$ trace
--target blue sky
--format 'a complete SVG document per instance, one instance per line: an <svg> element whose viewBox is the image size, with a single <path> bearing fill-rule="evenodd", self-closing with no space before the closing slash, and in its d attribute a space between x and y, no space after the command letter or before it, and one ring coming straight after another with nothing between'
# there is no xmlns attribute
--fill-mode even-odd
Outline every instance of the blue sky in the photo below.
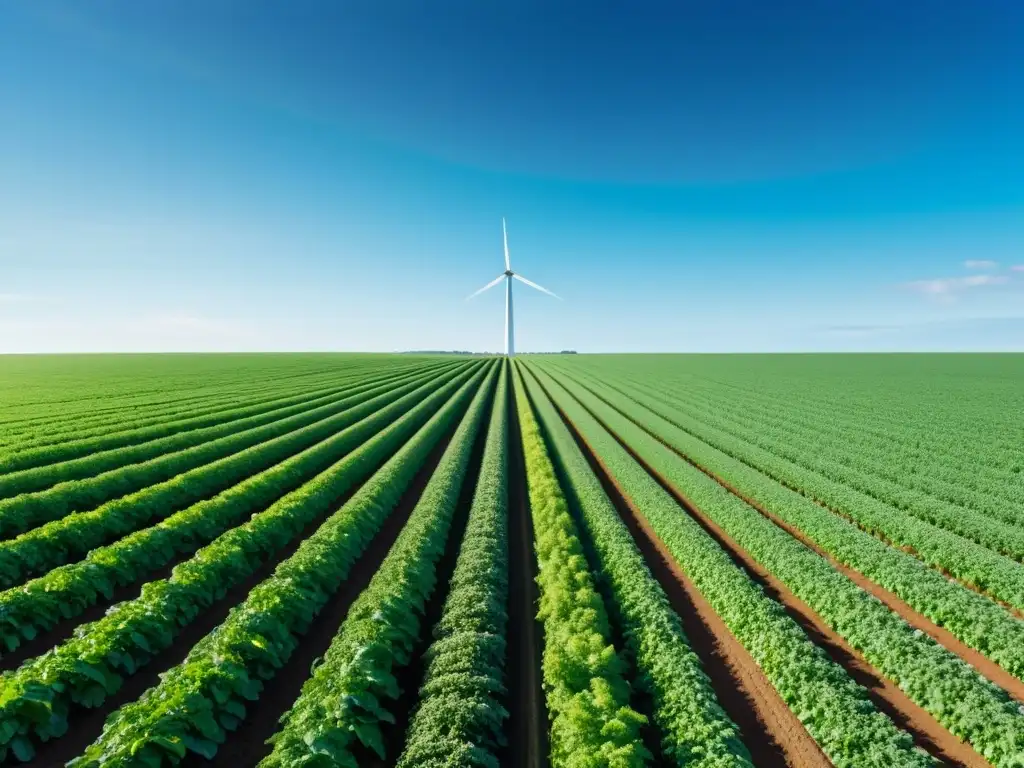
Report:
<svg viewBox="0 0 1024 768"><path fill-rule="evenodd" d="M513 268L565 297L562 303L519 285L515 299L520 350L689 351L1024 349L1024 5L1014 0L940 4L915 0L639 3L550 3L408 2L138 2L25 0L0 4L0 352L166 350L502 348L502 295L498 288L467 303L462 299L502 270L500 217L507 216Z"/></svg>

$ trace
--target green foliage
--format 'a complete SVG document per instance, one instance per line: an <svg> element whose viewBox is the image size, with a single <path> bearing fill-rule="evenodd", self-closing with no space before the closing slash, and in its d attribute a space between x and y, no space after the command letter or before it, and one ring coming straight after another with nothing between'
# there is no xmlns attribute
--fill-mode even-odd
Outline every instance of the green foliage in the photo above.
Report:
<svg viewBox="0 0 1024 768"><path fill-rule="evenodd" d="M136 464L284 419L305 414L306 418L291 422L293 428L307 424L334 413L352 397L372 389L378 392L411 375L399 376L390 371L374 376L356 374L347 386L336 386L325 392L309 392L287 398L276 398L261 404L217 412L215 416L178 420L166 420L156 427L140 430L119 431L117 441L128 440L139 444L122 443L122 447L104 449L104 443L112 440L110 434L87 440L56 444L19 452L0 460L0 498L43 490L59 483L87 478L130 464ZM124 481L111 491L123 493L126 487L134 489L160 481L156 468L163 466L164 472L185 466L180 455L174 461L158 465L149 464L144 471L137 474L135 487ZM188 455L187 460L209 460L210 453L199 452ZM411 376L423 375L424 371L415 371ZM90 494L90 501L95 501L95 494Z"/></svg>
<svg viewBox="0 0 1024 768"><path fill-rule="evenodd" d="M381 728L394 720L387 703L401 694L394 674L409 663L414 646L420 636L422 614L436 583L436 566L443 554L475 440L481 426L497 369L493 368L487 383L481 387L399 537L364 592L357 598L322 661L303 688L299 697L282 719L282 728L272 737L273 751L261 764L261 768L283 768L296 765L356 765L356 746L373 750L383 760L387 755Z"/></svg>
<svg viewBox="0 0 1024 768"><path fill-rule="evenodd" d="M78 628L72 640L0 677L0 735L11 734L1 747L17 734L47 740L64 731L71 702L94 708L119 687L122 677L131 674L172 643L178 631L295 538L310 523L325 515L341 495L365 478L419 428L428 423L398 455L406 456L437 440L436 433L451 416L453 404L462 401L473 382L467 380L473 367L429 396L372 438L356 440L351 452L311 480L241 526L231 529L174 569L170 579L145 584L139 598L116 606L101 620ZM338 536L345 545L335 560L345 571L379 524L377 518L348 511L352 501L302 544L291 561L312 564L326 546ZM327 598L320 581L307 589L286 579L293 569L282 564L267 583L278 589L260 592L259 603L295 613L284 625L301 630L310 607ZM289 634L273 645L258 626L245 642L279 658L296 640ZM362 500L356 510L378 503L369 491L396 474L394 457L354 497ZM232 681L246 691L253 691L250 679L245 674ZM265 631L278 634L283 630L270 622Z"/></svg>
<svg viewBox="0 0 1024 768"><path fill-rule="evenodd" d="M577 399L596 414L654 468L676 486L741 546L796 594L874 666L960 739L969 743L996 765L1015 765L1024 753L1024 715L1006 693L980 676L955 655L938 645L931 637L913 629L889 609L830 566L828 562L630 421L583 388L573 387Z"/></svg>
<svg viewBox="0 0 1024 768"><path fill-rule="evenodd" d="M107 503L91 511L72 514L0 544L0 585L11 586L21 583L26 577L46 571L106 543L116 537L136 530L147 522L227 489L251 475L347 428L354 445L376 430L376 425L403 412L414 402L423 398L436 383L450 378L455 373L422 383L418 380L370 398L356 394L350 401L347 409L324 420L250 448L125 497Z"/></svg>
<svg viewBox="0 0 1024 768"><path fill-rule="evenodd" d="M476 489L443 613L433 632L435 640L427 652L428 665L418 707L411 720L398 768L419 768L423 766L472 766L498 768L497 751L506 743L501 730L508 713L503 706L508 594L508 459L507 366L503 366L492 413Z"/></svg>
<svg viewBox="0 0 1024 768"><path fill-rule="evenodd" d="M409 392L416 382L390 393L396 398L389 408L382 407L388 398L378 401L382 409L260 473L255 473L215 497L190 506L153 526L131 534L113 544L91 550L83 561L57 568L19 587L0 592L0 638L8 651L60 620L75 616L104 597L109 597L116 587L131 583L165 564L180 553L193 551L272 503L283 494L294 490L362 443L371 435L442 383L446 377L433 377L431 382Z"/></svg>
<svg viewBox="0 0 1024 768"><path fill-rule="evenodd" d="M623 675L623 666L610 641L610 630L604 605L595 588L586 558L542 437L518 376L513 376L524 454L539 573L540 607L538 616L544 624L543 681L551 722L551 763L556 768L623 767L644 765L650 756L640 740L639 729L647 719L628 707L629 689Z"/></svg>
<svg viewBox="0 0 1024 768"><path fill-rule="evenodd" d="M740 740L737 729L719 705L697 656L690 648L679 621L657 581L651 575L630 534L544 391L527 377L527 389L562 472L567 490L571 493L598 558L597 566L607 579L613 599L611 604L623 627L627 645L637 667L639 683L652 697L664 755L678 765L699 768L752 765L749 753Z"/></svg>
<svg viewBox="0 0 1024 768"><path fill-rule="evenodd" d="M403 494L427 456L462 410L479 384L484 368L473 366L479 373L453 393L450 384L396 425L427 405L441 408L359 490L263 582L252 590L244 602L234 608L225 621L193 648L183 662L162 675L160 684L146 692L139 700L121 708L108 718L101 736L71 765L77 768L128 765L144 756L149 766L174 765L182 762L181 741L186 744L186 752L211 752L239 722L248 706L259 698L265 679L269 679L288 659L312 621L344 579ZM396 446L377 444L382 455L390 455ZM359 703L370 708L374 702L367 700Z"/></svg>
<svg viewBox="0 0 1024 768"><path fill-rule="evenodd" d="M341 425L371 412L373 400L362 394L355 394L303 412L265 424L238 431L218 427L213 429L227 432L224 436L143 462L119 467L85 479L62 482L46 490L0 500L0 536L9 537L47 521L56 521L75 511L90 510L109 500L137 492L150 493L161 484L170 481L175 482L172 498L165 494L159 503L173 509L200 500L212 490L217 491L245 477L224 471L224 465L247 448L261 449L264 443L283 437L287 438L306 427L311 427L305 435L314 437L330 433ZM389 398L394 391L386 384L368 392ZM42 474L59 473L61 464L39 470ZM116 504L131 504L134 498L119 498ZM135 449L123 448L117 453L130 453Z"/></svg>
<svg viewBox="0 0 1024 768"><path fill-rule="evenodd" d="M837 768L858 768L865 765L922 766L934 764L929 756L913 747L911 737L874 708L863 689L810 640L783 608L764 594L697 523L680 509L673 498L621 447L614 437L553 379L541 375L556 403L565 411L631 501L643 515L690 580L752 656L783 699ZM575 386L572 391L585 399L585 393ZM634 432L625 437L633 447ZM638 454L647 447L641 443Z"/></svg>

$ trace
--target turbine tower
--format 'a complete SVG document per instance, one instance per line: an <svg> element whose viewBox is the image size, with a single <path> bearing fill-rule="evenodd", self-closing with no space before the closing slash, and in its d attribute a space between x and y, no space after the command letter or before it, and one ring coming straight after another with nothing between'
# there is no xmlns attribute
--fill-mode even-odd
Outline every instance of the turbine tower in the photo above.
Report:
<svg viewBox="0 0 1024 768"><path fill-rule="evenodd" d="M513 312L512 279L518 280L531 287L559 299L560 297L543 287L525 278L511 270L506 226L504 217L502 221L504 243L505 271L496 278L469 296L467 300L471 299L498 284L504 279L506 289L505 294L506 298L505 309L505 355L510 358L514 357L514 333Z"/></svg>

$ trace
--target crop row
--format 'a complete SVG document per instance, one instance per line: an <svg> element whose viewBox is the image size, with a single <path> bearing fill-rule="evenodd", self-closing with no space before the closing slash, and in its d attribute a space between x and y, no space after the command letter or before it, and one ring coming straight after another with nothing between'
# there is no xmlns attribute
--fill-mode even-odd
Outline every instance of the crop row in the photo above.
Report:
<svg viewBox="0 0 1024 768"><path fill-rule="evenodd" d="M663 754L675 764L702 768L752 765L750 754L740 740L738 731L720 706L696 654L691 650L677 615L671 610L665 593L649 571L628 530L543 389L527 379L527 389L561 469L567 490L571 493L597 557L596 567L606 576L613 599L609 602L622 626L627 646L637 668L639 684L653 700L653 716L660 734Z"/></svg>
<svg viewBox="0 0 1024 768"><path fill-rule="evenodd" d="M213 498L198 503L167 518L156 525L136 532L110 545L91 550L83 561L57 568L19 587L0 592L0 638L8 651L62 620L74 617L104 597L109 598L116 587L132 583L169 562L177 555L193 551L301 485L363 443L374 433L383 428L428 391L428 387L421 393L413 393L367 416L361 421L261 472L254 474Z"/></svg>
<svg viewBox="0 0 1024 768"><path fill-rule="evenodd" d="M517 374L513 380L522 439L537 561L541 620L544 628L543 681L550 719L551 764L556 768L576 765L586 755L594 765L642 766L650 756L638 733L646 718L629 707L629 687L624 678L624 666L610 639L611 630L603 601L594 584L585 553L520 378Z"/></svg>
<svg viewBox="0 0 1024 768"><path fill-rule="evenodd" d="M316 670L304 684L299 697L282 719L282 727L272 738L273 752L260 764L261 768L284 768L321 761L333 765L358 765L358 748L373 750L382 760L387 757L382 725L396 721L388 705L402 694L395 674L409 664L421 634L423 613L437 582L437 565L445 549L459 497L468 472L471 453L489 402L495 370L486 384L479 391L403 529L368 586L351 607L346 618Z"/></svg>
<svg viewBox="0 0 1024 768"><path fill-rule="evenodd" d="M329 403L270 423L231 433L210 441L138 463L119 467L90 478L63 482L42 491L24 494L0 501L0 536L8 538L47 522L60 519L72 512L90 510L106 502L170 480L179 475L216 462L239 452L344 412L373 394L385 394L392 388L384 384L356 394L336 399ZM59 464L43 471L55 474L60 472ZM116 452L133 450L124 447Z"/></svg>
<svg viewBox="0 0 1024 768"><path fill-rule="evenodd" d="M386 376L383 381L364 380L321 397L308 398L297 404L237 410L238 417L211 426L167 432L167 436L139 444L103 451L93 452L79 458L67 460L59 459L54 463L0 475L0 497L8 497L42 490L58 484L87 478L132 464L139 464L167 454L174 454L190 448L269 424L274 424L285 429L290 417L303 416L291 426L302 426L304 419L318 420L317 413L329 415L339 401L385 385L394 386L396 382ZM155 465L150 464L139 475L145 483L150 476L161 478L153 470ZM94 489L88 495L89 503L107 500ZM118 488L115 492L128 492L139 489L129 484ZM180 461L171 462L169 471L173 472ZM78 484L76 488L89 488L89 484ZM219 450L214 456L222 455Z"/></svg>
<svg viewBox="0 0 1024 768"><path fill-rule="evenodd" d="M190 752L211 757L226 737L246 716L248 707L258 700L264 684L288 659L320 610L337 590L404 493L427 456L463 412L484 371L452 393L450 384L429 401L430 411L443 401L440 409L352 497L311 535L231 612L226 620L190 650L184 661L162 675L160 684L148 690L140 699L119 709L107 719L103 732L71 765L78 768L126 764L133 760L150 767L179 764ZM308 507L326 510L339 494L333 472L291 502L292 512L308 519ZM394 425L419 426L429 414L426 401ZM377 440L378 455L388 455L396 446Z"/></svg>
<svg viewBox="0 0 1024 768"><path fill-rule="evenodd" d="M434 641L426 653L427 667L418 705L407 730L405 747L397 764L398 768L426 768L453 765L498 768L500 749L504 746L503 725L508 712L504 709L508 588L508 371L504 368L496 393L478 480L442 616L433 631Z"/></svg>
<svg viewBox="0 0 1024 768"><path fill-rule="evenodd" d="M612 475L635 510L644 517L680 567L744 647L821 748L838 768L853 768L866 765L915 766L932 765L929 756L913 747L911 738L875 709L864 691L808 637L778 603L770 599L725 552L629 454L607 430L554 380L542 374L542 379L554 399Z"/></svg>
<svg viewBox="0 0 1024 768"><path fill-rule="evenodd" d="M276 395L270 399L230 407L207 415L188 415L180 419L164 419L154 426L126 429L122 426L94 437L56 443L7 455L0 462L0 494L7 496L38 489L42 484L85 477L128 463L133 463L191 446L208 439L259 424L255 419L272 416L278 418L309 410L378 385L406 380L424 371L414 371L404 373L384 372L374 375L364 374L333 382L331 387L317 391L306 391L288 396Z"/></svg>
<svg viewBox="0 0 1024 768"><path fill-rule="evenodd" d="M231 586L241 583L312 523L323 517L343 494L364 479L383 458L391 454L449 400L460 383L456 380L446 385L381 432L310 481L240 527L229 530L172 571L171 578L146 584L139 598L113 607L102 620L77 628L74 637L53 650L0 677L0 734L19 757L30 754L35 739L45 740L62 735L66 728L71 703L95 708L120 686L123 676L132 674L160 651L170 646L178 632L224 595ZM473 388L470 381L458 388L463 394Z"/></svg>
<svg viewBox="0 0 1024 768"><path fill-rule="evenodd" d="M959 496L978 496L970 502L975 512L966 515L963 508L924 491L907 486L904 479L913 473L900 472L899 463L888 470L901 480L896 482L870 466L864 470L850 464L857 462L845 457L859 455L855 452L805 447L809 439L802 433L781 433L745 410L742 415L727 415L726 408L692 415L692 410L679 396L665 395L660 398L678 414L710 425L740 440L752 443L812 472L866 494L892 508L896 514L907 513L1019 560L1024 558L1024 529L1017 526L1024 521L1024 510L974 492L960 491ZM876 464L885 465L885 459L877 456ZM982 513L980 509L994 510ZM1024 491L1019 500L1024 501Z"/></svg>
<svg viewBox="0 0 1024 768"><path fill-rule="evenodd" d="M990 600L945 577L916 558L877 539L843 518L833 514L803 495L780 484L746 464L702 441L636 402L596 383L587 383L586 387L698 466L714 475L756 503L780 521L797 529L820 549L897 596L938 625L947 629L965 644L983 653L1019 679L1024 679L1024 623Z"/></svg>
<svg viewBox="0 0 1024 768"><path fill-rule="evenodd" d="M297 399L310 394L316 395L325 394L363 378L390 373L412 372L410 367L391 366L372 368L357 366L326 377L286 384L276 383L257 388L191 397L139 411L125 403L85 414L65 414L62 408L59 413L41 419L29 430L9 438L4 447L4 469L8 460L14 461L12 468L22 468L36 450L44 457L54 450L71 458L96 450L113 448L143 439L152 432L163 437L165 425L181 420L202 419L217 419L223 412L238 409L240 401L250 406L284 397ZM129 434L122 437L122 433L138 431L139 435Z"/></svg>
<svg viewBox="0 0 1024 768"><path fill-rule="evenodd" d="M819 456L895 482L946 502L969 507L1007 522L1024 521L1019 505L1024 498L1024 485L1012 482L1014 475L1003 472L996 473L984 465L948 461L934 456L926 448L895 451L893 445L849 428L834 430L835 415L782 409L773 403L761 403L757 397L746 396L725 400L687 389L685 398L676 397L670 386L649 382L645 385L623 378L629 387L642 386L649 392L673 397L675 407L693 413L697 418L730 417L718 422L749 430L752 420L758 424L754 434L786 448L801 446L804 457Z"/></svg>
<svg viewBox="0 0 1024 768"><path fill-rule="evenodd" d="M999 436L986 429L985 408L967 413L964 406L976 404L980 392L972 390L971 402L965 403L962 398L946 403L926 396L931 388L916 387L913 381L906 382L913 394L909 397L874 380L859 392L850 386L850 371L844 369L842 379L824 385L817 380L786 377L782 384L763 374L748 383L731 375L724 380L717 376L709 380L673 375L671 364L663 369L640 365L618 368L605 365L587 365L586 370L603 378L607 376L628 382L630 388L638 384L661 383L677 391L701 390L715 406L726 406L735 401L760 403L779 416L801 415L816 424L818 430L834 431L839 438L881 447L901 456L912 456L917 465L928 466L943 474L961 465L977 470L979 476L990 480L987 486L993 489L1008 484L1019 488L1021 483L1019 452L994 447Z"/></svg>
<svg viewBox="0 0 1024 768"><path fill-rule="evenodd" d="M631 399L700 439L785 485L804 494L855 523L859 527L897 547L912 551L924 562L1016 608L1024 608L1024 565L953 533L894 509L872 497L800 467L766 450L739 440L712 427L686 419L662 403L634 390L627 392L616 390L617 396Z"/></svg>
<svg viewBox="0 0 1024 768"><path fill-rule="evenodd" d="M781 411L790 411L799 403L799 410L820 418L825 425L833 422L861 435L901 449L914 449L927 445L931 458L939 457L946 466L969 461L1013 480L1012 466L1019 466L1019 453L1014 450L1013 441L985 430L992 422L979 417L979 411L966 408L968 404L947 389L940 398L930 397L928 389L918 388L910 398L898 390L885 388L872 381L860 391L852 390L846 381L839 387L827 387L812 379L804 381L788 379L781 391L766 392L766 386L773 382L761 377L745 386L737 386L736 382L710 381L710 388L728 388L728 399L760 398ZM964 441L974 439L971 450L966 452ZM971 390L973 404L980 393ZM654 376L668 383L670 379ZM987 410L982 404L981 413Z"/></svg>
<svg viewBox="0 0 1024 768"><path fill-rule="evenodd" d="M957 656L938 645L931 637L913 629L894 613L833 568L825 560L637 426L586 391L575 388L575 398L597 416L653 468L698 507L734 541L793 592L871 664L961 740L967 742L996 766L1011 766L1024 750L1024 717L1005 692L983 678Z"/></svg>
<svg viewBox="0 0 1024 768"><path fill-rule="evenodd" d="M432 390L455 373L420 384L416 382L371 398L359 397L362 402L339 414L295 432L261 444L222 460L86 512L73 514L26 533L12 540L0 543L0 583L9 586L21 583L27 577L45 572L127 533L137 530L154 518L160 519L174 511L228 489L252 475L344 429L358 424L357 433L364 437L376 430L378 425L405 411L410 405L422 399Z"/></svg>

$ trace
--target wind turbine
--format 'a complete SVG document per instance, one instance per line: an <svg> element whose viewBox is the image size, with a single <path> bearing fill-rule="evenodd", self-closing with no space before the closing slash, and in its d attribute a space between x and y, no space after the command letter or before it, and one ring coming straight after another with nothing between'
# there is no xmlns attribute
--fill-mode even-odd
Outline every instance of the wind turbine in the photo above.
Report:
<svg viewBox="0 0 1024 768"><path fill-rule="evenodd" d="M559 299L562 298L547 289L527 279L511 270L506 226L504 217L502 221L504 243L505 271L496 278L469 296L467 300L471 299L493 287L505 280L506 289L505 320L505 355L511 359L514 355L514 335L513 318L512 279L518 280L535 289Z"/></svg>

